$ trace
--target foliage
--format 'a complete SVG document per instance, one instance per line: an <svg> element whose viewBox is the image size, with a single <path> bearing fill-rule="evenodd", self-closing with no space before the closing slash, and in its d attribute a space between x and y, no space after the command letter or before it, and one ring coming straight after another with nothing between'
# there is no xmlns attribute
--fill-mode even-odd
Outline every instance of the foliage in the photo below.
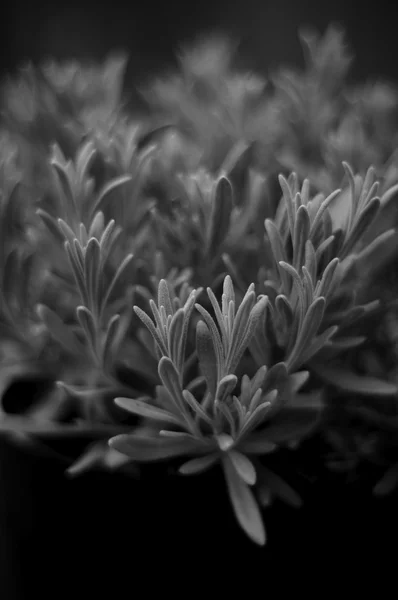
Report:
<svg viewBox="0 0 398 600"><path fill-rule="evenodd" d="M264 78L234 68L232 42L226 38L203 40L181 53L179 71L150 83L142 93L148 108L145 116L129 113L123 94L124 57L112 56L102 65L57 64L31 65L3 85L0 175L1 213L0 298L2 398L14 377L42 373L52 378L52 390L20 414L2 405L0 428L5 434L49 447L56 438L83 439L87 443L83 454L68 456L70 476L97 467L137 474L140 464L161 461L182 475L198 474L219 464L238 523L254 542L264 545L266 537L260 509L276 496L297 507L301 501L296 491L270 467L270 456L282 450L296 451L302 440L320 432L328 444L327 465L352 472L369 461L388 471L375 492L389 490L397 480L396 425L397 372L395 283L392 278L397 249L395 196L397 191L397 90L386 84L351 85L347 82L350 60L341 31L330 27L323 37L304 31L301 37L306 60L303 71L280 70Z"/></svg>

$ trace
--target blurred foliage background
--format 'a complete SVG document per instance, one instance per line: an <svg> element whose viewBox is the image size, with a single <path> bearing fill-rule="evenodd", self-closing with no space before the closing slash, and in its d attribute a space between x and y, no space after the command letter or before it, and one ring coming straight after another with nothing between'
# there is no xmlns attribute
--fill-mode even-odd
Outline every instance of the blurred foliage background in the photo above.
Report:
<svg viewBox="0 0 398 600"><path fill-rule="evenodd" d="M139 81L173 63L178 45L191 40L198 34L216 30L235 34L240 42L239 56L247 59L250 67L261 71L281 64L300 65L302 58L296 30L303 25L312 26L323 32L332 21L343 26L356 57L351 77L361 79L367 77L398 80L398 41L395 22L396 3L383 0L377 4L355 1L241 0L231 2L204 0L197 2L150 0L144 2L116 0L100 3L87 0L67 2L13 0L3 4L0 37L2 49L0 53L0 70L4 74L26 60L37 61L49 56L59 59L74 57L100 59L114 49L125 49L130 57L127 81Z"/></svg>

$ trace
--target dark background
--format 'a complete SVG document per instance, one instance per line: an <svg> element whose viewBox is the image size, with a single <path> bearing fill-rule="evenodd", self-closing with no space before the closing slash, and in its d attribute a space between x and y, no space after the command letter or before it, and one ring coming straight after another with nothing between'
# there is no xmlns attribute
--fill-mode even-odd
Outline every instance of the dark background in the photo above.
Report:
<svg viewBox="0 0 398 600"><path fill-rule="evenodd" d="M240 53L252 67L262 70L282 63L300 64L302 59L297 34L298 26L313 25L322 33L330 22L337 22L345 28L348 40L356 57L352 74L353 78L386 78L398 81L398 40L396 24L397 1L359 2L353 1L248 0L155 1L115 0L104 2L75 1L69 2L12 0L2 10L0 42L4 49L0 53L0 69L5 73L27 59L37 60L49 55L59 58L76 57L103 58L110 50L121 48L127 50L130 56L128 75L132 81L140 80L172 63L179 44L207 31L223 31L235 33L241 41Z"/></svg>

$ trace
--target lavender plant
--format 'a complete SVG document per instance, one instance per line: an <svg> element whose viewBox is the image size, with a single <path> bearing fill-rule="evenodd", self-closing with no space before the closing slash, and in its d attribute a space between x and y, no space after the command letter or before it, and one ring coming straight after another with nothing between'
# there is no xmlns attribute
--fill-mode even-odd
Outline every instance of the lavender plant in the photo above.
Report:
<svg viewBox="0 0 398 600"><path fill-rule="evenodd" d="M265 544L266 536L260 508L277 496L296 506L300 496L270 465L270 454L294 448L320 430L329 442L336 464L350 432L336 428L335 392L338 388L345 415L355 410L362 426L354 431L376 462L384 443L372 445L362 424L371 417L364 396L383 398L393 407L398 391L395 371L380 367L371 327L383 328L383 311L391 317L393 308L382 286L371 292L378 275L396 257L395 202L397 176L394 90L376 86L370 100L365 88L350 89L344 82L350 61L340 32L332 28L320 39L308 34L301 36L308 60L303 73L274 73L271 85L253 75L235 71L231 59L231 46L225 39L201 44L181 57L180 73L149 86L146 95L150 109L145 119L127 113L121 93L125 59L110 59L104 66L86 70L75 64L28 69L18 86L6 85L1 188L1 366L3 391L16 373L7 371L10 355L19 369L48 371L54 382L51 392L23 415L0 413L0 430L49 445L56 437L87 439L84 453L69 456L68 474L75 475L97 466L137 473L137 464L161 461L183 475L199 474L212 467L221 469L238 523L254 543ZM396 423L371 411L374 424ZM32 112L15 111L14 96ZM360 447L353 458L361 460Z"/></svg>
<svg viewBox="0 0 398 600"><path fill-rule="evenodd" d="M248 289L238 307L231 278L227 276L224 280L221 309L212 290L208 287L207 292L215 313L215 320L201 304L195 302L199 291L193 290L183 306L178 297L171 295L166 280L159 282L157 306L152 299L150 305L155 322L137 306L135 311L153 337L156 353L160 356L158 371L162 386L157 386L155 398L117 398L115 403L131 412L155 423L143 432L119 435L110 440L110 446L137 461L149 461L181 457L192 457L180 465L179 472L186 475L199 473L220 462L225 475L231 502L240 525L253 540L260 544L265 543L265 534L259 510L249 486L256 484L258 470L263 482L258 492L263 495L274 485L280 486L279 479L258 462L258 457L274 450L276 446L301 437L309 432L314 423L314 414L300 405L304 398L294 396L304 381L302 374L290 380L285 363L278 363L269 369L263 364L251 377L246 373L239 379L235 373L265 311L267 303L267 297L256 298L253 285ZM196 323L196 354L199 364L200 376L190 381L185 376L185 350L190 318L195 306L201 317ZM257 462L254 467L251 457Z"/></svg>

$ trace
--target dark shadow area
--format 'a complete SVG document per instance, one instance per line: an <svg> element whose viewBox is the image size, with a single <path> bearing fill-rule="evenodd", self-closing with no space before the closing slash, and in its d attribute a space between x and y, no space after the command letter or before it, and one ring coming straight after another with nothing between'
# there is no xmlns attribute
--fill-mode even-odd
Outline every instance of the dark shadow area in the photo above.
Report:
<svg viewBox="0 0 398 600"><path fill-rule="evenodd" d="M231 3L224 0L216 2L133 2L127 3L117 0L111 3L77 2L42 2L28 3L17 0L3 8L4 16L1 22L1 38L3 47L1 55L1 71L9 71L25 60L39 61L48 55L62 60L71 57L100 59L114 49L124 49L130 56L128 80L141 80L173 63L180 44L194 39L197 35L211 31L224 31L235 35L240 41L240 53L254 69L263 71L281 64L300 64L302 60L297 34L298 28L305 26L314 27L322 33L331 22L338 23L345 29L348 41L356 57L352 73L355 78L385 78L398 80L397 62L398 46L395 24L396 7L394 2L381 1L376 6L366 3L337 1L329 2L282 0L250 0Z"/></svg>
<svg viewBox="0 0 398 600"><path fill-rule="evenodd" d="M398 532L396 518L396 493L383 500L373 499L366 484L344 486L339 478L324 472L313 484L297 477L298 487L305 503L298 511L278 501L263 514L269 538L267 547L260 548L251 543L237 526L228 503L221 474L217 468L205 475L189 478L170 476L158 466L144 469L141 481L94 472L76 480L66 478L57 463L41 461L2 440L0 467L2 487L8 490L1 500L7 515L7 527L2 536L3 552L7 554L8 569L3 574L2 590L9 589L7 600L34 598L65 598L78 593L78 597L94 598L148 589L153 594L185 588L188 583L199 593L219 585L229 594L240 584L250 590L265 586L269 590L278 589L280 593L317 587L315 579L332 577L337 584L360 581L367 569L373 578L388 577L395 556L390 551ZM316 452L318 443L315 439L303 452Z"/></svg>

